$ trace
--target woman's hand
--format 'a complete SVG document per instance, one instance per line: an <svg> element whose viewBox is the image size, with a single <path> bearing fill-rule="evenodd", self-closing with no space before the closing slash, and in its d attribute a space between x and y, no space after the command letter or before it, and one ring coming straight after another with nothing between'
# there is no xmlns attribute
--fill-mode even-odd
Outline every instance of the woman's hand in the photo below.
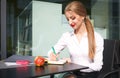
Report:
<svg viewBox="0 0 120 78"><path fill-rule="evenodd" d="M69 58L64 58L62 59L67 61L67 63L71 63L71 59Z"/></svg>
<svg viewBox="0 0 120 78"><path fill-rule="evenodd" d="M58 57L58 54L53 54L55 53L51 52L49 58L51 59L49 60L56 61Z"/></svg>

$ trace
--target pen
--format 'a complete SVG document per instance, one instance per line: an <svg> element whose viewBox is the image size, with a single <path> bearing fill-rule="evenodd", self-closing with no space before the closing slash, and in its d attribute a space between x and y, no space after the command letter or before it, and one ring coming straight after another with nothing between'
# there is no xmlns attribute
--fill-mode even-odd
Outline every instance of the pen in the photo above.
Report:
<svg viewBox="0 0 120 78"><path fill-rule="evenodd" d="M56 56L56 53L54 47L52 47L53 52ZM58 60L58 58L55 59Z"/></svg>

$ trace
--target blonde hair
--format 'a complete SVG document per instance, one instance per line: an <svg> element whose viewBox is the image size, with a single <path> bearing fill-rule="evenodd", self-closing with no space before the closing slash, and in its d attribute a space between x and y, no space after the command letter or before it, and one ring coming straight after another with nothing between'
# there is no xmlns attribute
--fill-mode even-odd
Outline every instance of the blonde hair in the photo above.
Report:
<svg viewBox="0 0 120 78"><path fill-rule="evenodd" d="M84 21L86 26L88 38L88 44L89 50L89 54L88 54L90 59L93 60L93 59L95 55L96 43L95 44L94 30L92 24L90 20L87 16L87 12L85 6L79 1L73 1L69 3L66 7L64 12L71 11L72 11L81 16L84 16L85 17Z"/></svg>

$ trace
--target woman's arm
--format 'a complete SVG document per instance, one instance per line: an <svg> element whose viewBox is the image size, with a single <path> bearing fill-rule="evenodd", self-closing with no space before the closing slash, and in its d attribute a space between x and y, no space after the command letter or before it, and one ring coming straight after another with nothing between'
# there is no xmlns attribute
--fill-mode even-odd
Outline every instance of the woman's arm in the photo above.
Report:
<svg viewBox="0 0 120 78"><path fill-rule="evenodd" d="M58 57L60 52L66 47L66 34L63 34L62 36L54 47L54 51L53 50L52 47L48 53L48 56L51 60L56 60ZM54 51L55 51L55 52Z"/></svg>
<svg viewBox="0 0 120 78"><path fill-rule="evenodd" d="M103 55L104 43L104 39L98 34L97 33L95 39L96 37L96 53L94 59L94 60L89 66L89 68L95 71L97 71L101 70L103 63Z"/></svg>

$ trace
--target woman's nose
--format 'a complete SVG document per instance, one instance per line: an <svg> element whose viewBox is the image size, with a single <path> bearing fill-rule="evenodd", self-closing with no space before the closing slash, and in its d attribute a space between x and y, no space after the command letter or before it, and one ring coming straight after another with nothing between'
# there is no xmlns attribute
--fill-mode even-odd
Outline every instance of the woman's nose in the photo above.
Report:
<svg viewBox="0 0 120 78"><path fill-rule="evenodd" d="M72 22L72 20L67 21L69 22L70 25Z"/></svg>

